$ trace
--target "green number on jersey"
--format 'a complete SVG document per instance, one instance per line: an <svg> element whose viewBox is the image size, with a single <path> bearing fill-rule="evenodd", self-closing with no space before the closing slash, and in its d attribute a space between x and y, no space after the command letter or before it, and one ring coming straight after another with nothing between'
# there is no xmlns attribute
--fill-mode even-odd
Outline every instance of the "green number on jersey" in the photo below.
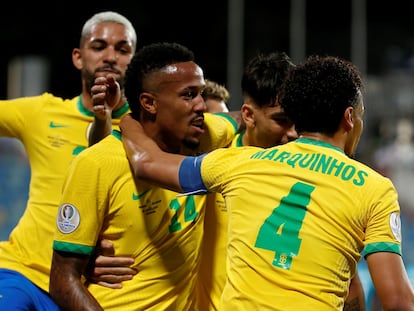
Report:
<svg viewBox="0 0 414 311"><path fill-rule="evenodd" d="M307 211L307 206L310 201L310 195L316 187L299 182L291 188L290 193L281 200L280 205L276 207L265 221L260 228L255 245L256 247L276 252L272 265L285 269L290 269L292 261L292 257L297 256L300 248L301 240L298 235Z"/></svg>
<svg viewBox="0 0 414 311"><path fill-rule="evenodd" d="M193 221L198 215L195 204L194 197L193 195L189 195L188 197L187 195L185 202L184 217L184 221L189 222L189 221ZM174 215L171 220L171 223L169 227L169 231L171 232L175 232L180 231L182 227L178 219L178 215L177 214L181 206L181 205L178 199L176 198L177 199L173 199L170 203L170 209L174 210L175 211Z"/></svg>

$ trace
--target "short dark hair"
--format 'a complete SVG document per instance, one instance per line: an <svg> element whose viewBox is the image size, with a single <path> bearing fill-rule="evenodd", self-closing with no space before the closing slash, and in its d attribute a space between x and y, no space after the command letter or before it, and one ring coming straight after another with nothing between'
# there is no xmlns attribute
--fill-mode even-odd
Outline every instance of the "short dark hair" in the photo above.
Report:
<svg viewBox="0 0 414 311"><path fill-rule="evenodd" d="M258 106L261 107L267 106L275 104L279 92L288 72L294 65L287 54L283 52L274 52L267 54L259 53L249 61L244 70L241 82L242 93L251 97Z"/></svg>
<svg viewBox="0 0 414 311"><path fill-rule="evenodd" d="M139 96L144 91L144 83L149 75L160 70L169 65L183 62L194 61L194 53L186 47L178 43L160 42L147 45L138 50L134 55L127 69L125 77L125 86L124 88L125 94L134 117L137 117L140 109Z"/></svg>
<svg viewBox="0 0 414 311"><path fill-rule="evenodd" d="M297 133L305 132L317 132L332 135L338 130L342 116L347 107L351 106L355 108L362 91L362 80L359 71L356 66L349 61L332 56L327 56L311 55L304 63L297 65L294 69L290 71L280 95L279 101L287 116L294 122Z"/></svg>

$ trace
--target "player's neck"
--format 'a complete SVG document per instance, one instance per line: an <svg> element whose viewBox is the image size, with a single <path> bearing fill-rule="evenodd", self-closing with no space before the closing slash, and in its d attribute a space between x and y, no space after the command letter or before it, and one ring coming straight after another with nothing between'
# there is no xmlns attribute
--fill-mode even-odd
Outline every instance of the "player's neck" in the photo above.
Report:
<svg viewBox="0 0 414 311"><path fill-rule="evenodd" d="M87 92L85 91L84 90L80 96L81 98L81 102L85 109L90 110L88 111L93 111L93 105L91 95Z"/></svg>
<svg viewBox="0 0 414 311"><path fill-rule="evenodd" d="M341 149L344 150L344 146L346 138L345 136L340 135L340 133L338 132L331 136L324 134L316 132L304 132L299 135L299 138L304 138L311 139L328 143Z"/></svg>

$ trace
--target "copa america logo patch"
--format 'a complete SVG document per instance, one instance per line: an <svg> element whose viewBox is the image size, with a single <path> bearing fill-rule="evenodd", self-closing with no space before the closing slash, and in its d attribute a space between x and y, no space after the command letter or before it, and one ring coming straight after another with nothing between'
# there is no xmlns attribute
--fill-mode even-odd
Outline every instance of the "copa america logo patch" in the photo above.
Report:
<svg viewBox="0 0 414 311"><path fill-rule="evenodd" d="M78 211L73 205L69 204L64 204L62 205L61 205L58 212L57 221L57 226L60 232L66 234L70 233L74 231L78 228L80 221L80 215Z"/></svg>
<svg viewBox="0 0 414 311"><path fill-rule="evenodd" d="M401 231L401 221L399 213L395 212L392 212L390 216L390 227L393 234L396 239L397 239L400 243L402 238Z"/></svg>

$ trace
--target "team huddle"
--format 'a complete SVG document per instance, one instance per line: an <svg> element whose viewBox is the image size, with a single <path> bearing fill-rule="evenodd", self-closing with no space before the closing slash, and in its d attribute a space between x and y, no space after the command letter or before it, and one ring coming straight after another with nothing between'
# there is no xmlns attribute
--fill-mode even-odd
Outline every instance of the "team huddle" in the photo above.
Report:
<svg viewBox="0 0 414 311"><path fill-rule="evenodd" d="M80 95L65 100L50 93L0 101L0 136L19 138L24 144L31 166L30 196L24 213L7 241L0 242L0 310L275 310L365 310L364 293L357 269L359 260L366 260L377 295L384 310L414 310L414 292L405 269L401 251L401 220L397 192L391 180L353 158L363 130L364 106L362 77L354 64L338 57L313 55L295 65L284 52L259 53L248 62L241 78L242 105L240 111L228 111L225 104L230 98L224 87L213 98L221 103L213 113L207 98L210 86L190 49L176 42L156 42L138 48L136 32L129 20L116 12L106 11L94 15L83 25L79 47L72 50L72 62L81 73L82 87ZM51 121L69 127L50 128ZM59 138L60 144L53 144L54 138Z"/></svg>

